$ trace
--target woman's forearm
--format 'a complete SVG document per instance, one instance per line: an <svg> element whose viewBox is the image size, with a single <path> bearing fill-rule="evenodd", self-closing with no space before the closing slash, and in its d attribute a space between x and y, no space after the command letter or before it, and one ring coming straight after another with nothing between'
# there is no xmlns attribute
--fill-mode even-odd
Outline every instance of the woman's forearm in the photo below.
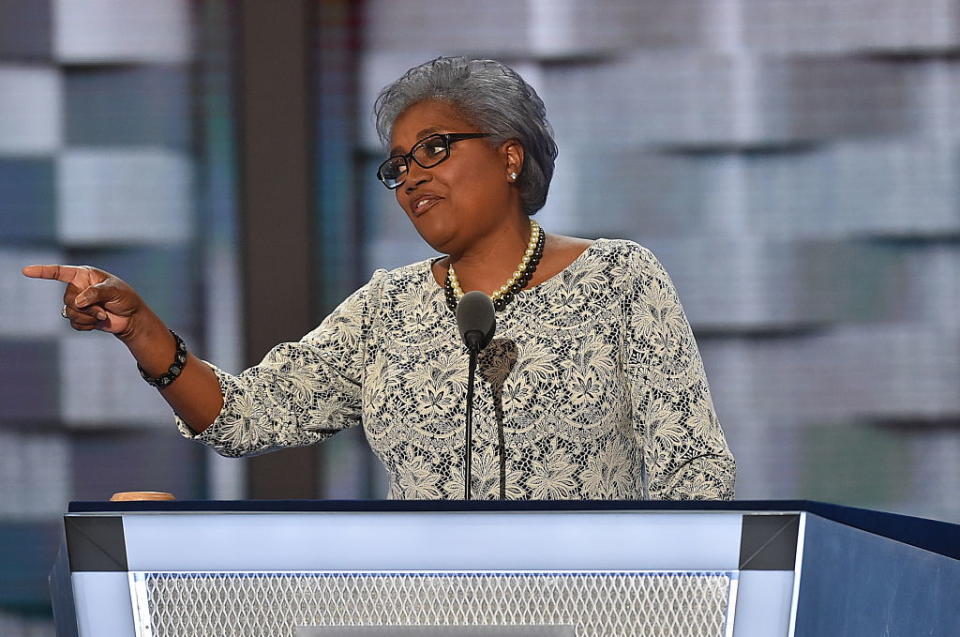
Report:
<svg viewBox="0 0 960 637"><path fill-rule="evenodd" d="M223 397L219 382L213 370L194 355L188 353L187 361L181 373L174 382L159 392L186 424L197 433L203 432L217 417L223 407ZM128 332L116 335L128 348L146 374L152 378L166 374L176 355L176 342L164 323L150 310L145 308L137 317Z"/></svg>

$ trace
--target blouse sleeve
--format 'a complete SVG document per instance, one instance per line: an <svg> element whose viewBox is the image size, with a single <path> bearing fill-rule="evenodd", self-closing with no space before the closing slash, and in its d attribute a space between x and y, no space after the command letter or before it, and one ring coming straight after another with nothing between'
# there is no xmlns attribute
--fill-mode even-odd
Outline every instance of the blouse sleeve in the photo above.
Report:
<svg viewBox="0 0 960 637"><path fill-rule="evenodd" d="M643 476L645 497L657 500L733 499L734 495L735 462L715 413L701 358L690 326L668 274L651 252L635 244L633 265L628 268L627 321L627 373L630 385L633 420L638 441L643 451Z"/></svg>
<svg viewBox="0 0 960 637"><path fill-rule="evenodd" d="M216 420L200 434L196 434L177 416L176 421L182 435L206 444L223 456L236 457L259 454L284 447L303 446L322 441L337 432L360 422L365 333L378 272L369 283L346 299L316 328L297 342L282 343L274 347L259 364L234 376L210 365L217 376L225 403Z"/></svg>

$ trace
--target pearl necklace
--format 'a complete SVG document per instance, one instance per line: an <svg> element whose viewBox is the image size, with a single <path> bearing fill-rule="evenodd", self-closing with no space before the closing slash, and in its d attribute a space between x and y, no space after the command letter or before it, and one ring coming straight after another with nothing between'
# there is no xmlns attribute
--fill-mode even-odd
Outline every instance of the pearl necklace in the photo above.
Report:
<svg viewBox="0 0 960 637"><path fill-rule="evenodd" d="M510 303L518 292L525 288L531 279L542 257L545 240L545 234L535 220L530 219L530 238L522 259L520 263L510 279L490 296L496 310L502 310ZM457 304L464 294L460 286L455 270L452 265L448 266L445 284L446 301L449 308L455 312Z"/></svg>

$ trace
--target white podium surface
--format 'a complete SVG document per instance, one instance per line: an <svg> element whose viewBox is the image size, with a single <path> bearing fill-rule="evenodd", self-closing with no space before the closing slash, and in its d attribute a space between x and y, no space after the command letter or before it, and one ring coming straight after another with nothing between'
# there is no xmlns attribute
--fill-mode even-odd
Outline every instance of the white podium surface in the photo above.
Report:
<svg viewBox="0 0 960 637"><path fill-rule="evenodd" d="M431 627L429 635L458 635L457 627L569 627L577 635L657 635L739 637L789 635L802 514L795 513L620 510L396 511L144 511L70 513L66 516L67 535L84 538L70 553L70 575L79 637L135 637L243 635L290 635L309 627ZM759 516L787 526L794 522L792 553L782 569L751 572L741 568L744 520Z"/></svg>
<svg viewBox="0 0 960 637"><path fill-rule="evenodd" d="M65 543L51 579L59 637L181 637L417 634L454 637L469 635L537 635L697 637L821 637L825 635L953 635L960 626L960 605L954 604L960 585L960 526L820 503L791 502L667 503L430 503L256 502L74 503L65 518Z"/></svg>

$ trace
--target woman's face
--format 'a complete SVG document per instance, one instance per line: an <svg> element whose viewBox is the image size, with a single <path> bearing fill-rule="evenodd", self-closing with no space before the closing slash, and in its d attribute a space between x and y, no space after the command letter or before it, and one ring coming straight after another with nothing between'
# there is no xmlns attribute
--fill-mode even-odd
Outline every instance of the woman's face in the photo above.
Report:
<svg viewBox="0 0 960 637"><path fill-rule="evenodd" d="M444 162L427 169L408 159L408 172L402 185L395 190L397 200L423 239L437 251L448 254L461 254L479 239L490 234L511 214L516 214L520 199L507 176L522 164L522 150L516 142L506 142L495 149L485 137L454 142L450 147L450 155ZM390 155L408 153L417 142L434 133L460 133L483 132L467 121L448 103L436 101L424 101L411 106L396 119L392 130Z"/></svg>

